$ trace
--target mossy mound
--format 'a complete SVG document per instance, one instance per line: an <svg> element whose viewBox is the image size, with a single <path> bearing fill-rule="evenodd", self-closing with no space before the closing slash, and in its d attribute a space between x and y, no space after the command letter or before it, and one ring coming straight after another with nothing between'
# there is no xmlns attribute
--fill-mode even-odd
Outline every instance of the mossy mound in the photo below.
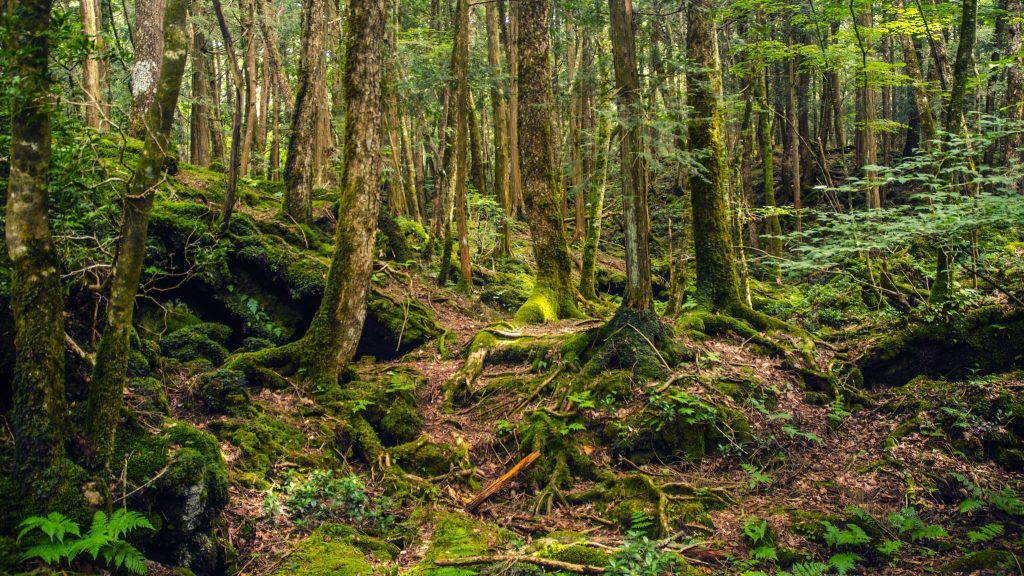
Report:
<svg viewBox="0 0 1024 576"><path fill-rule="evenodd" d="M1008 313L999 306L989 306L946 320L911 326L886 336L858 362L866 386L888 385L893 386L903 385L918 376L951 378L1009 370L1019 366L1022 361L1020 351L1024 349L1024 309Z"/></svg>
<svg viewBox="0 0 1024 576"><path fill-rule="evenodd" d="M620 307L605 325L593 332L589 353L585 351L580 357L587 359L583 369L585 375L593 376L611 369L630 370L638 379L645 380L664 378L680 360L680 351L674 340L673 330L661 321L660 317L652 310L637 310Z"/></svg>
<svg viewBox="0 0 1024 576"><path fill-rule="evenodd" d="M304 539L286 556L278 568L270 574L278 576L370 576L377 574L376 565L393 560L399 552L398 548L386 542L359 533L350 527L326 522Z"/></svg>
<svg viewBox="0 0 1024 576"><path fill-rule="evenodd" d="M246 391L247 381L245 373L236 370L220 369L213 372L204 374L200 377L192 393L193 398L207 411L213 413L237 413L244 410L248 404L249 398Z"/></svg>
<svg viewBox="0 0 1024 576"><path fill-rule="evenodd" d="M223 552L217 544L213 531L218 516L228 501L228 483L225 465L217 439L210 434L183 423L174 423L155 436L140 428L122 429L118 434L113 461L125 467L129 491L128 508L143 512L156 528L156 532L147 535L141 544L148 557L167 564L188 567L199 575L216 574L223 569Z"/></svg>
<svg viewBox="0 0 1024 576"><path fill-rule="evenodd" d="M462 469L468 465L468 454L448 445L431 442L425 438L392 448L389 452L393 462L407 472L428 478L442 475L454 470Z"/></svg>
<svg viewBox="0 0 1024 576"><path fill-rule="evenodd" d="M498 271L486 278L486 282L480 293L480 301L506 312L515 312L529 298L533 285L533 277L526 273Z"/></svg>
<svg viewBox="0 0 1024 576"><path fill-rule="evenodd" d="M254 405L250 407L251 413L236 419L211 421L211 430L238 449L238 456L232 467L233 479L237 482L263 488L267 487L267 480L277 464L284 462L310 468L327 468L336 463L330 450L314 450L311 446L329 445L331 434L325 424L319 438L310 436L310 431L300 429L284 418L261 411Z"/></svg>
<svg viewBox="0 0 1024 576"><path fill-rule="evenodd" d="M946 574L973 574L977 573L990 574L1015 574L1018 564L1013 554L1002 550L982 550L968 553L957 559L942 566L940 572Z"/></svg>
<svg viewBox="0 0 1024 576"><path fill-rule="evenodd" d="M230 327L221 324L211 323L201 323L184 327L165 336L160 341L160 348L163 355L183 362L187 362L199 359L206 359L214 365L218 365L224 362L228 355L228 351L225 345L230 337L232 332Z"/></svg>
<svg viewBox="0 0 1024 576"><path fill-rule="evenodd" d="M699 462L709 453L717 450L722 446L733 446L744 449L754 444L755 440L749 422L743 413L727 406L713 404L703 397L680 390L670 390L648 399L647 405L623 419L609 422L602 435L615 452L626 456L632 461L640 463L681 458L691 462Z"/></svg>
<svg viewBox="0 0 1024 576"><path fill-rule="evenodd" d="M398 357L442 335L445 331L436 321L432 312L415 299L396 300L380 294L372 294L367 305L367 314L356 357L369 356L379 359L389 359Z"/></svg>
<svg viewBox="0 0 1024 576"><path fill-rule="evenodd" d="M1007 470L1024 470L1024 402L1021 395L1024 390L1024 373L1017 373L977 378L964 382L951 382L920 377L895 390L894 412L902 418L886 438L886 446L891 447L911 434L920 434L931 443L943 445L946 450L962 454L975 461L990 459L995 461Z"/></svg>
<svg viewBox="0 0 1024 576"><path fill-rule="evenodd" d="M407 573L407 576L473 576L484 572L468 567L436 567L435 562L442 559L457 558L486 555L500 546L505 539L503 534L490 525L479 522L467 515L455 512L437 513L433 520L434 528L429 538L427 549L423 560Z"/></svg>

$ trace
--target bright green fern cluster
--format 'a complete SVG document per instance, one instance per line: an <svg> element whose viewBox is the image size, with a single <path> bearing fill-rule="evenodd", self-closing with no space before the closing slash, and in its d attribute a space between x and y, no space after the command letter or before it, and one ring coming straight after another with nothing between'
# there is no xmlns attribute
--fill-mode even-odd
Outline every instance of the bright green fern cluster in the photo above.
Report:
<svg viewBox="0 0 1024 576"><path fill-rule="evenodd" d="M97 511L94 516L89 531L83 536L77 523L57 512L52 512L45 517L31 516L21 522L18 542L27 537L37 542L28 547L21 557L23 561L38 559L51 566L69 565L85 552L95 561L100 561L115 569L125 569L132 573L141 575L146 573L145 557L133 546L124 540L129 533L139 529L154 530L151 524L142 514L124 509L118 509L109 516L102 511Z"/></svg>

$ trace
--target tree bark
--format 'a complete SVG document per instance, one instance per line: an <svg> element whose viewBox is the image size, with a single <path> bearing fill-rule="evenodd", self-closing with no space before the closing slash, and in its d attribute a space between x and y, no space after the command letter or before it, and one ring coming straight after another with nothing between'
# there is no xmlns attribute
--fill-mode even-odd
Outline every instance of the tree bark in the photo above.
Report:
<svg viewBox="0 0 1024 576"><path fill-rule="evenodd" d="M4 71L21 78L21 83L10 97L11 144L6 209L5 239L11 266L10 301L15 330L15 360L12 385L13 397L10 426L14 439L19 477L25 489L41 504L45 504L54 480L47 471L65 455L66 418L63 301L59 260L53 245L47 209L49 168L51 153L51 108L48 71L51 0L21 0L9 6L11 69Z"/></svg>
<svg viewBox="0 0 1024 576"><path fill-rule="evenodd" d="M494 152L494 193L503 212L503 217L500 223L501 235L498 248L499 255L510 256L512 243L510 222L512 204L509 192L510 167L508 125L508 114L503 77L505 73L502 66L499 39L498 7L493 3L488 3L486 7L486 21L488 45L488 63L492 75L495 79L490 94L492 109Z"/></svg>
<svg viewBox="0 0 1024 576"><path fill-rule="evenodd" d="M865 5L859 12L855 11L854 5L851 0L850 8L861 56L861 65L857 73L856 122L855 143L857 164L859 168L877 165L877 144L875 132L876 105L873 75L869 70L868 61L871 50L868 36L874 29L872 8L870 4ZM881 202L878 185L869 184L866 188L866 204L868 208L881 208ZM870 180L875 178L876 174L874 170L866 170L864 176Z"/></svg>
<svg viewBox="0 0 1024 576"><path fill-rule="evenodd" d="M298 81L298 92L292 117L291 131L284 173L285 191L283 204L284 212L298 223L307 224L312 220L312 194L316 173L316 159L315 148L323 101L326 97L326 57L324 49L326 22L324 0L304 0L302 45Z"/></svg>
<svg viewBox="0 0 1024 576"><path fill-rule="evenodd" d="M159 80L160 68L164 46L163 25L165 0L136 0L135 5L135 26L133 34L135 59L133 66L130 86L133 97L132 123L134 132L141 137L140 131L144 128L144 121L152 104Z"/></svg>
<svg viewBox="0 0 1024 576"><path fill-rule="evenodd" d="M553 101L552 90L551 40L549 34L550 0L519 0L515 5L517 29L516 39L518 100L518 146L521 165L524 203L529 224L537 273L533 293L517 312L515 320L525 323L539 323L578 316L571 274L571 261L559 204L555 168L552 164L553 131L551 126Z"/></svg>
<svg viewBox="0 0 1024 576"><path fill-rule="evenodd" d="M167 0L163 34L166 46L163 54L160 78L145 124L145 147L125 195L120 234L110 282L111 287L105 329L99 344L89 392L85 429L86 437L94 452L91 456L93 468L103 470L108 469L122 407L130 346L129 342L136 295L145 254L149 219L156 189L164 178L164 160L169 152L171 135L187 54L186 8L188 0Z"/></svg>
<svg viewBox="0 0 1024 576"><path fill-rule="evenodd" d="M688 99L692 109L689 126L690 145L704 169L690 178L696 271L696 294L699 304L713 310L726 310L740 305L739 282L734 257L727 206L728 190L728 174L722 137L724 110L722 99L722 80L716 29L711 0L691 0L687 9L688 21L687 40L688 52L696 67L688 82Z"/></svg>
<svg viewBox="0 0 1024 576"><path fill-rule="evenodd" d="M653 310L649 246L649 221L647 195L647 171L643 139L643 115L633 27L633 10L631 0L609 0L610 18L610 32L616 81L617 107L620 120L620 161L622 177L623 214L625 238L626 287L622 306L636 310Z"/></svg>
<svg viewBox="0 0 1024 576"><path fill-rule="evenodd" d="M215 12L224 43L227 62L234 87L234 112L232 117L231 142L231 150L222 215L222 227L228 230L237 194L237 186L241 164L242 117L243 113L242 103L244 82L238 64L232 36L228 27L220 0L213 0Z"/></svg>
<svg viewBox="0 0 1024 576"><path fill-rule="evenodd" d="M1019 122L1024 121L1024 47L1022 43L1024 25L1022 25L1022 0L1006 0L1006 9L1009 14L1006 30L1006 52L1012 59L1007 69L1006 92L1006 112L1008 120ZM1024 163L1024 134L1019 132L1005 139L1005 154L1008 163ZM1022 181L1019 185L1024 185Z"/></svg>
<svg viewBox="0 0 1024 576"><path fill-rule="evenodd" d="M454 79L454 97L455 135L453 155L453 168L448 185L448 197L454 204L459 252L460 276L457 289L465 293L472 293L472 272L470 260L467 214L467 182L469 178L470 160L469 154L470 138L469 117L471 113L468 80L468 64L470 45L470 8L467 0L458 0L456 10L456 28L451 61L451 68ZM446 227L445 245L450 247L449 231L451 227Z"/></svg>
<svg viewBox="0 0 1024 576"><path fill-rule="evenodd" d="M205 33L198 27L193 27L192 38L192 98L190 118L190 162L194 165L207 168L210 164L211 132L210 103L211 99L209 78L210 70L210 60ZM196 17L200 16L202 12L202 2L196 0L192 5L192 15Z"/></svg>
<svg viewBox="0 0 1024 576"><path fill-rule="evenodd" d="M98 130L107 128L107 120L104 116L105 110L105 98L102 91L101 64L101 59L103 55L103 44L102 39L99 35L102 19L100 9L99 0L80 0L80 7L83 34L92 44L83 62L83 85L85 93L85 116L86 126Z"/></svg>
<svg viewBox="0 0 1024 576"><path fill-rule="evenodd" d="M596 291L596 260L601 232L610 138L610 121L607 114L597 114L597 131L589 145L592 150L594 158L593 170L587 179L586 202L587 215L586 222L586 234L583 245L579 288L583 297L594 302L598 299Z"/></svg>

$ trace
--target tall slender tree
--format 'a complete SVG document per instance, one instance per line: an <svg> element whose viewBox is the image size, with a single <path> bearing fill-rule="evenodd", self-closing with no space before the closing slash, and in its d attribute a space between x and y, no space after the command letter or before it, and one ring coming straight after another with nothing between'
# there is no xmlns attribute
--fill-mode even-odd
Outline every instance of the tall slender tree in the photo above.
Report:
<svg viewBox="0 0 1024 576"><path fill-rule="evenodd" d="M172 129L188 52L186 22L187 0L166 0L163 35L165 46L158 85L144 124L145 146L123 200L121 231L113 266L106 323L98 348L89 391L85 436L95 453L90 454L95 469L108 468L122 408L136 295L145 254L149 220L157 187L163 179L165 158L170 153Z"/></svg>

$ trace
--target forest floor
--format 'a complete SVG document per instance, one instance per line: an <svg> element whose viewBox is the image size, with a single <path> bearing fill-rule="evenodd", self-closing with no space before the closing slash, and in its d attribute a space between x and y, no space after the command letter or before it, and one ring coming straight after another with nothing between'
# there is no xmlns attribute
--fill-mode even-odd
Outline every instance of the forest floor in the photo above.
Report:
<svg viewBox="0 0 1024 576"><path fill-rule="evenodd" d="M857 400L864 406L851 411L808 399L806 385L778 358L771 358L734 336L685 342L695 358L677 367L668 379L636 385L621 405L587 423L625 419L643 408L651 394L671 388L743 413L757 447L727 446L695 463L677 455L656 453L639 464L602 442L581 445L585 454L597 467L621 474L639 473L664 486L682 486L724 493L724 505L707 506L678 523L679 532L656 535L665 549L677 551L697 573L735 574L804 566L811 573L826 572L830 556L848 551L870 565L850 569L850 573L909 574L955 570L959 558L965 573L1022 574L1019 543L993 547L1000 555L964 563L965 549L955 541L980 525L1005 523L1007 515L998 509L964 512L959 507L974 489L991 495L1007 486L1024 486L1024 475L950 449L944 434L903 428L922 415L905 409L907 389L868 388ZM560 405L553 385L521 407L527 388L494 386L503 382L547 380L558 365L518 360L488 364L474 385L483 397L466 408L446 408L444 386L465 364L462 356L444 357L432 342L396 360L363 364L359 370L403 372L423 377L416 391L426 439L435 444L465 447L469 456L465 468L428 479L437 489L425 502L435 510L459 513L482 485L499 477L527 453L515 435L503 437L497 423L506 430L520 430L529 414ZM613 516L618 499L578 504L570 500L537 509L538 487L516 478L472 514L474 521L506 530L505 546L490 547L489 553L538 550L530 541L551 542L551 535L576 534L578 543L609 553L621 547L627 531ZM503 316L469 298L425 283L412 294L430 309L449 335L448 349L464 350L481 328ZM282 539L280 523L264 526L259 537L237 547L241 558L248 558L243 574L262 574L278 570L305 533L299 529ZM260 515L265 496L263 490L235 491L228 518L236 525ZM394 563L378 566L414 570L431 551L432 524L423 523L417 545L402 549ZM587 319L524 327L523 336L565 338L595 327L600 321ZM985 394L1024 394L1024 377L1009 375ZM825 531L849 532L851 524L861 527L862 540L830 542ZM287 406L312 401L293 391L273 392L274 402ZM755 387L734 398L714 387L722 381ZM370 490L387 490L373 467L356 467L370 478ZM570 491L579 494L597 486L597 479L577 478ZM910 535L928 526L941 532L935 537ZM964 486L948 486L952 473L968 480ZM737 462L761 462L745 468Z"/></svg>

